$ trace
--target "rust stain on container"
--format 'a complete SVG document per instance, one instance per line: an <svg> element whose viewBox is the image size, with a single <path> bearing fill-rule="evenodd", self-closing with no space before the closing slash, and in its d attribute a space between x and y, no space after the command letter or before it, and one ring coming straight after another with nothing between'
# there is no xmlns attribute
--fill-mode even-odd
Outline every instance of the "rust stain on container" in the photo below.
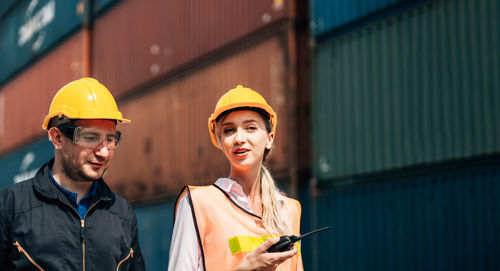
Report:
<svg viewBox="0 0 500 271"><path fill-rule="evenodd" d="M64 85L71 81L80 77L81 73L80 69L81 49L81 38L80 34L76 34L15 78L0 89L0 93L2 101L0 116L1 133L0 140L0 154L4 153L21 146L27 142L44 134L41 127L44 116L46 115L53 97L58 90Z"/></svg>
<svg viewBox="0 0 500 271"><path fill-rule="evenodd" d="M207 121L214 108L217 101L223 93L239 84L252 88L260 92L278 113L278 122L275 146L267 162L274 177L287 177L289 164L288 118L286 94L287 76L285 49L279 37L274 36L242 51L175 80L139 94L119 104L120 109L124 115L132 120L132 124L120 125L124 138L116 153L106 179L113 189L131 200L146 199L179 193L181 187L186 184L200 185L213 183L218 177L229 176L229 165L222 152L215 148L210 141L207 125Z"/></svg>
<svg viewBox="0 0 500 271"><path fill-rule="evenodd" d="M288 9L287 1L275 1L265 0L243 1L226 0L206 1L187 0L183 1L143 0L128 0L118 5L106 15L96 20L94 30L94 35L92 69L94 75L107 85L114 95L119 95L131 89L135 88L163 75L248 34L255 30L263 28L287 15Z"/></svg>

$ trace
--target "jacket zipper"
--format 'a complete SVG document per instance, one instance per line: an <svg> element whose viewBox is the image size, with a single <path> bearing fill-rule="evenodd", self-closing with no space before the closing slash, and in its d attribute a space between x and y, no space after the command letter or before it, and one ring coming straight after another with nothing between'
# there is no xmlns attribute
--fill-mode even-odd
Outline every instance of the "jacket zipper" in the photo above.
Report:
<svg viewBox="0 0 500 271"><path fill-rule="evenodd" d="M24 254L27 258L31 264L32 264L36 267L41 271L44 271L44 269L39 266L29 255L21 246L18 241L16 241L13 243L15 247L16 246L19 252Z"/></svg>
<svg viewBox="0 0 500 271"><path fill-rule="evenodd" d="M126 261L130 258L133 258L133 254L134 252L132 248L130 248L130 253L125 258L121 260L117 266L117 269L115 270L119 271L120 265Z"/></svg>
<svg viewBox="0 0 500 271"><path fill-rule="evenodd" d="M83 271L85 271L86 267L85 254L85 238L81 237L82 239L82 251L83 267ZM80 230L81 232L80 236L83 236L84 229L85 225L85 223L84 219L81 219L81 226Z"/></svg>
<svg viewBox="0 0 500 271"><path fill-rule="evenodd" d="M86 267L85 258L85 239L83 236L85 224L85 219L88 212L101 201L99 200L98 200L88 208L86 213L85 214L83 219L80 219L80 233L82 244L82 260L83 258L82 266L83 266L82 270L85 271ZM80 217L80 214L71 206L67 203L60 199L61 202L68 206L77 213L78 217Z"/></svg>

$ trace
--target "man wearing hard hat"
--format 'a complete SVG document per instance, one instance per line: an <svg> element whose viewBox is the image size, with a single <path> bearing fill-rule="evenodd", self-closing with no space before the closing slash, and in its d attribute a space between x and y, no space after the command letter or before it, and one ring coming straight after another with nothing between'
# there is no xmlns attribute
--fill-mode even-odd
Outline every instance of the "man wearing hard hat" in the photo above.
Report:
<svg viewBox="0 0 500 271"><path fill-rule="evenodd" d="M106 88L96 80L91 78L84 78L69 83L58 91L53 100L48 114L44 119L42 127L46 130L55 150L54 158L42 167L33 178L0 190L0 270L145 270L144 264L138 240L137 220L133 210L126 200L112 192L102 178L113 156L121 135L116 129L117 122L124 123L130 122L119 112L114 98Z"/></svg>

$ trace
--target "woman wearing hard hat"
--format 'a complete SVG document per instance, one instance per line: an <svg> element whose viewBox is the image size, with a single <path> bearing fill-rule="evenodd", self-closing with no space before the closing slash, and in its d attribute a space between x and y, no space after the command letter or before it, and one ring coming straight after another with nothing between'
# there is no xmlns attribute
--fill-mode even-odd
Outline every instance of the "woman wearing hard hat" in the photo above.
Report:
<svg viewBox="0 0 500 271"><path fill-rule="evenodd" d="M213 144L223 152L230 164L230 173L228 178L220 178L211 186L196 187L188 186L183 189L177 201L174 227L171 244L168 270L288 270L303 270L298 244L291 245L282 251L268 252L269 248L279 240L278 236L294 234L299 235L301 205L297 201L281 195L268 170L262 165L273 144L276 129L277 117L275 112L260 94L248 88L238 86L221 97L208 121L209 131Z"/></svg>

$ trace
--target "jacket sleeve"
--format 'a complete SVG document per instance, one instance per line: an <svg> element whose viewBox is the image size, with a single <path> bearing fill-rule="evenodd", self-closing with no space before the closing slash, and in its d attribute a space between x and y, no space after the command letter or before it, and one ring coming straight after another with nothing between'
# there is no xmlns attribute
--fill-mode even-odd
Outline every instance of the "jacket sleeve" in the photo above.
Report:
<svg viewBox="0 0 500 271"><path fill-rule="evenodd" d="M133 264L131 268L131 270L136 271L141 271L145 270L145 265L142 253L140 247L138 235L138 230L137 219L134 213L132 223L132 247L134 251L133 258Z"/></svg>
<svg viewBox="0 0 500 271"><path fill-rule="evenodd" d="M7 222L2 209L0 207L0 270L3 268L6 263L7 258L9 249L8 248L9 240L8 235Z"/></svg>

